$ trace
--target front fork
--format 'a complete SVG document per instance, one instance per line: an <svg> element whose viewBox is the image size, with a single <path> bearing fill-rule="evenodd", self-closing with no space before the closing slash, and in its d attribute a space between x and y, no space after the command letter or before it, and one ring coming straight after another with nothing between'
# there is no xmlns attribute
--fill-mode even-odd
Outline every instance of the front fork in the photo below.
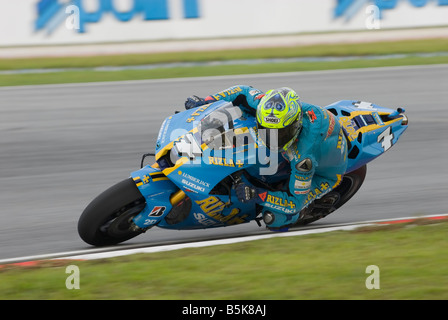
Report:
<svg viewBox="0 0 448 320"><path fill-rule="evenodd" d="M164 175L160 169L155 166L146 166L130 174L145 199L146 205L142 211L136 216L133 219L135 226L145 230L160 223L176 204L186 197L185 193L181 190Z"/></svg>

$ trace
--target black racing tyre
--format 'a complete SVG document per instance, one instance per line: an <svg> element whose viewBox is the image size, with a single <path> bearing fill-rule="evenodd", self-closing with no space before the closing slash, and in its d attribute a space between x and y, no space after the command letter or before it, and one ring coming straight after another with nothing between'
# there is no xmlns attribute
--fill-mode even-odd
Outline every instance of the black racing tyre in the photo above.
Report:
<svg viewBox="0 0 448 320"><path fill-rule="evenodd" d="M359 168L345 175L344 176L342 181L340 185L334 190L340 194L341 198L337 202L334 207L337 209L350 200L356 193L359 190L365 179L366 174L368 166L364 165Z"/></svg>
<svg viewBox="0 0 448 320"><path fill-rule="evenodd" d="M306 208L302 210L301 214L304 214L305 218L299 220L292 226L294 227L303 226L316 221L324 217L333 212L351 199L361 187L365 179L368 166L364 165L363 166L355 170L344 175L341 184L322 198L317 200L312 204L310 205L310 209Z"/></svg>
<svg viewBox="0 0 448 320"><path fill-rule="evenodd" d="M144 231L140 229L133 228L132 218L141 212L146 204L144 198L138 189L131 177L116 184L105 191L95 198L85 209L79 219L78 224L78 232L81 238L87 243L91 245L98 246L113 245L131 239Z"/></svg>

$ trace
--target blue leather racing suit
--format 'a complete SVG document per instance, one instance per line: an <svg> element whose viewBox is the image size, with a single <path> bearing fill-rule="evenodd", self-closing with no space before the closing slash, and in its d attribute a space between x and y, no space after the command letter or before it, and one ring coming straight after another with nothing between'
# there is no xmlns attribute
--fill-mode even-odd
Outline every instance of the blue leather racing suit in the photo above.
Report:
<svg viewBox="0 0 448 320"><path fill-rule="evenodd" d="M273 223L267 227L277 228L293 224L298 220L300 210L306 207L316 199L323 197L340 184L347 167L347 143L339 120L332 113L321 107L306 103L302 103L303 125L297 140L286 152L282 150L281 155L290 163L291 173L288 191L267 191L258 189L258 203L264 207L263 212L267 211L278 213ZM259 90L249 86L238 85L204 98L207 103L219 100L224 100L255 110L264 94Z"/></svg>

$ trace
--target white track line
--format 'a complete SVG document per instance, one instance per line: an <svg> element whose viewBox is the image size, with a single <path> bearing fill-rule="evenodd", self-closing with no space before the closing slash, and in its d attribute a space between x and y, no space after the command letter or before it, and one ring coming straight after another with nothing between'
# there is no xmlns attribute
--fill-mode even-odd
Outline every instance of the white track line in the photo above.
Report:
<svg viewBox="0 0 448 320"><path fill-rule="evenodd" d="M304 235L328 232L340 230L352 230L358 228L360 225L353 225L349 226L332 227L315 229L278 233L274 233L262 235L251 236L205 241L201 241L188 243L168 245L152 247L131 249L117 251L78 255L57 259L90 260L108 258L128 255L140 253L151 253L177 250L187 248L196 248L220 245L224 245L245 242L280 237L287 237Z"/></svg>
<svg viewBox="0 0 448 320"><path fill-rule="evenodd" d="M407 217L388 219L377 220L362 222L310 229L285 232L278 233L274 232L266 234L251 236L246 236L224 239L200 241L178 244L163 245L150 247L145 247L122 249L118 249L115 247L65 252L51 254L22 257L0 260L0 265L27 261L48 260L89 260L109 258L134 254L141 253L151 253L178 250L186 248L196 248L245 242L281 237L288 237L322 233L336 231L343 231L352 230L364 226L374 225L380 223L396 223L410 221L420 219L427 219L448 218L448 213L444 214Z"/></svg>
<svg viewBox="0 0 448 320"><path fill-rule="evenodd" d="M265 234L261 235L240 237L216 240L194 242L188 243L142 248L130 249L111 252L91 253L62 258L60 259L86 260L90 260L108 258L134 254L141 253L151 253L176 250L187 248L197 248L210 246L231 244L252 241L266 239L281 237L288 237L322 233L337 231L344 231L353 230L363 226L368 226L375 225L379 223L393 223L410 220L415 220L420 218L431 219L448 216L448 214L441 215L435 215L420 217L411 217L379 220L353 224L328 227L313 229L301 230L286 232Z"/></svg>

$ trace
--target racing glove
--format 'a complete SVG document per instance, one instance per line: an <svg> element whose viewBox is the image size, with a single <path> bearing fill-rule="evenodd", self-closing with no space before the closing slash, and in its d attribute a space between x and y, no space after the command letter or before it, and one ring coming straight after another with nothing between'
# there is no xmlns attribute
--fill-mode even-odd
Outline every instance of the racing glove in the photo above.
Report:
<svg viewBox="0 0 448 320"><path fill-rule="evenodd" d="M235 190L238 200L243 203L257 202L261 202L260 196L259 198L258 195L263 190L254 187L250 187L244 183L242 182L236 185L235 186Z"/></svg>
<svg viewBox="0 0 448 320"><path fill-rule="evenodd" d="M186 101L185 102L185 109L187 110L201 106L207 103L206 100L195 95L192 96L188 97Z"/></svg>

